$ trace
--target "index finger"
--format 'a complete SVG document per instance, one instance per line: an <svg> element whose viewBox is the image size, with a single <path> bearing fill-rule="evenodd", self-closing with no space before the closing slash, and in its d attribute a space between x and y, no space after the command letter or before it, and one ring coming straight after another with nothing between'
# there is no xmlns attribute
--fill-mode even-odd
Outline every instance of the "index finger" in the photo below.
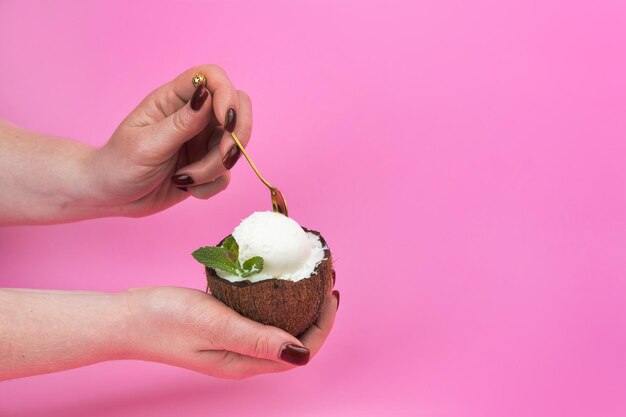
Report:
<svg viewBox="0 0 626 417"><path fill-rule="evenodd" d="M191 98L196 88L192 84L193 77L197 74L203 74L207 81L206 86L212 95L214 112L216 117L220 124L226 128L228 124L227 115L229 109L238 110L238 95L232 83L223 69L216 65L208 64L190 68L178 76L171 82L175 95L184 103L188 102Z"/></svg>

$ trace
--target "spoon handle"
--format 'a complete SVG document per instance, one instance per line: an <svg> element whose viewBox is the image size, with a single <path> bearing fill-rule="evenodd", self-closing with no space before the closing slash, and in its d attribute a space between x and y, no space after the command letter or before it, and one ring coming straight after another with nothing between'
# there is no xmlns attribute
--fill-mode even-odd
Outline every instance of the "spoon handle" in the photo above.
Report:
<svg viewBox="0 0 626 417"><path fill-rule="evenodd" d="M267 181L263 177L247 153L237 136L234 132L230 132L230 134L236 144L250 165L257 176L269 189L271 193L272 207L274 211L284 215L288 217L288 212L286 200L281 192L277 188L273 186Z"/></svg>
<svg viewBox="0 0 626 417"><path fill-rule="evenodd" d="M257 168L253 162L250 158L245 149L234 132L230 132L231 137L232 137L239 149L242 153L250 165L257 176L268 188L273 189L275 188L268 182L264 179Z"/></svg>

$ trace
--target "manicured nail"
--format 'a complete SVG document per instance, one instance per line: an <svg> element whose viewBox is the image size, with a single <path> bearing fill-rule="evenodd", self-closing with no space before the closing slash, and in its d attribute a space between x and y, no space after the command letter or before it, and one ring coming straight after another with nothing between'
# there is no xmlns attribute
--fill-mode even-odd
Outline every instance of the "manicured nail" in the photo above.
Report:
<svg viewBox="0 0 626 417"><path fill-rule="evenodd" d="M339 291L335 290L331 293L336 297L337 301L337 311L339 306L340 300L340 295Z"/></svg>
<svg viewBox="0 0 626 417"><path fill-rule="evenodd" d="M336 272L333 268L332 273L333 287L335 286L336 280Z"/></svg>
<svg viewBox="0 0 626 417"><path fill-rule="evenodd" d="M230 149L224 157L222 161L224 166L227 170L230 170L236 163L240 157L241 153L238 147L235 145Z"/></svg>
<svg viewBox="0 0 626 417"><path fill-rule="evenodd" d="M194 183L194 181L192 177L186 174L180 174L178 175L172 176L171 180L175 185L180 186L185 186L190 185Z"/></svg>
<svg viewBox="0 0 626 417"><path fill-rule="evenodd" d="M225 123L224 128L226 131L233 132L235 128L237 116L236 118L236 112L233 108L229 108L226 114L225 119Z"/></svg>
<svg viewBox="0 0 626 417"><path fill-rule="evenodd" d="M194 92L190 101L190 106L192 110L197 111L201 108L207 99L209 95L208 91L203 85L199 85Z"/></svg>
<svg viewBox="0 0 626 417"><path fill-rule="evenodd" d="M292 364L301 366L307 364L309 360L310 356L310 352L307 348L293 344L288 343L283 345L280 355L281 360Z"/></svg>

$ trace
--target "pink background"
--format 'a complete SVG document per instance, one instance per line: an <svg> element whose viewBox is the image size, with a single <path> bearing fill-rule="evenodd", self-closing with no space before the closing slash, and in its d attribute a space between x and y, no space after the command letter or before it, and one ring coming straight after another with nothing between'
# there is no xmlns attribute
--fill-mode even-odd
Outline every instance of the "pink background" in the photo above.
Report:
<svg viewBox="0 0 626 417"><path fill-rule="evenodd" d="M410 1L253 1L87 2L4 1L0 2L0 116L25 127L101 146L124 116L151 90L196 63L218 63L226 69L237 87L248 91L254 102L255 127L249 149L264 173L286 193L293 217L305 226L323 231L337 259L337 287L343 296L335 328L321 353L307 366L285 374L263 376L240 382L224 381L159 364L136 362L113 362L65 372L0 383L0 416L191 416L219 415L318 416L626 416L626 9L623 2L444 0ZM230 189L210 201L188 201L164 213L141 219L112 218L57 226L0 229L0 281L3 286L61 289L117 290L141 285L173 285L204 288L202 270L189 255L197 246L218 241L250 212L269 208L267 196L247 165L239 162Z"/></svg>

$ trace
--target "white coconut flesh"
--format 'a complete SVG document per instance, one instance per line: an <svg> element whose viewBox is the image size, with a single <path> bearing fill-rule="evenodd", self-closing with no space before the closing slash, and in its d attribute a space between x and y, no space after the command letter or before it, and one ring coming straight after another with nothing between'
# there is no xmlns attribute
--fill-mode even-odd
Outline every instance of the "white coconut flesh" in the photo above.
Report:
<svg viewBox="0 0 626 417"><path fill-rule="evenodd" d="M244 278L236 275L232 275L220 270L215 271L220 277L231 282L247 281L256 282L274 278L292 281L296 282L311 276L315 268L324 258L324 248L318 235L310 232L305 232L299 224L294 220L281 214L267 211L268 212L256 212L245 219L235 228L232 234L239 247L239 260L241 264L252 257L259 256L263 258L264 264L262 271Z"/></svg>

